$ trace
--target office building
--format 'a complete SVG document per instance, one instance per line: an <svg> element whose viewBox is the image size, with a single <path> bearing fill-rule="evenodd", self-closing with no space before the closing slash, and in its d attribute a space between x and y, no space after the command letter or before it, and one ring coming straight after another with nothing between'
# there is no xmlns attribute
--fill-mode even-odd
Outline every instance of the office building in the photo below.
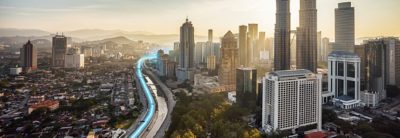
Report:
<svg viewBox="0 0 400 138"><path fill-rule="evenodd" d="M236 74L236 70L239 66L238 52L237 45L237 41L231 31L228 31L221 40L222 45L221 50L221 63L218 76L219 76L219 81L220 85L236 85L236 77L235 79Z"/></svg>
<svg viewBox="0 0 400 138"><path fill-rule="evenodd" d="M207 69L210 71L208 72L212 72L215 71L216 67L216 56L212 55L211 55L207 57Z"/></svg>
<svg viewBox="0 0 400 138"><path fill-rule="evenodd" d="M316 0L300 0L300 25L297 29L296 38L296 63L297 69L306 69L316 73L317 69L317 53L318 49L317 44L318 46L317 39L318 35L317 30L317 17Z"/></svg>
<svg viewBox="0 0 400 138"><path fill-rule="evenodd" d="M360 96L360 61L361 61L359 56L353 53L346 51L333 51L328 58L328 92L335 96L332 100L333 104L337 106L344 109L351 109L360 106L360 101L361 103ZM324 102L332 98L324 97Z"/></svg>
<svg viewBox="0 0 400 138"><path fill-rule="evenodd" d="M258 39L259 41L258 34L259 36L258 28L258 24L253 23L249 24L248 25L248 47L251 52L251 60L248 61L253 65L258 61L260 55L260 51L258 51Z"/></svg>
<svg viewBox="0 0 400 138"><path fill-rule="evenodd" d="M263 79L262 115L262 128L268 133L285 130L290 130L301 127L307 126L316 125L318 130L321 130L321 105L322 107L321 98L321 84L322 74L315 74L307 70L282 70L269 73Z"/></svg>
<svg viewBox="0 0 400 138"><path fill-rule="evenodd" d="M239 58L240 56L239 61L240 62L239 65L247 66L245 67L249 66L249 63L247 63L248 59L247 61L248 56L247 53L247 26L243 25L239 26Z"/></svg>
<svg viewBox="0 0 400 138"><path fill-rule="evenodd" d="M326 62L328 57L328 55L330 52L328 50L330 41L329 38L325 37L323 39L322 37L321 52L321 61Z"/></svg>
<svg viewBox="0 0 400 138"><path fill-rule="evenodd" d="M179 81L183 81L188 80L193 81L195 64L194 63L194 52L195 48L194 35L194 28L191 22L187 19L186 18L186 22L181 26L180 31L180 36L179 51L180 49L179 56L179 66L177 76Z"/></svg>
<svg viewBox="0 0 400 138"><path fill-rule="evenodd" d="M318 62L323 61L323 57L321 56L323 56L322 41L322 33L320 30L317 35L317 60Z"/></svg>
<svg viewBox="0 0 400 138"><path fill-rule="evenodd" d="M260 60L262 55L261 54L262 51L265 51L265 47L266 43L265 43L266 41L265 32L259 32L257 43L257 47L255 52L254 53L256 54L255 58L256 56L256 61Z"/></svg>
<svg viewBox="0 0 400 138"><path fill-rule="evenodd" d="M355 8L351 7L351 2L344 2L338 4L338 8L335 9L335 43L333 47L333 51L345 51L354 52L355 38L355 14L354 9Z"/></svg>
<svg viewBox="0 0 400 138"><path fill-rule="evenodd" d="M239 106L253 110L256 108L257 94L257 70L254 68L238 68L236 71L236 101Z"/></svg>
<svg viewBox="0 0 400 138"><path fill-rule="evenodd" d="M213 31L214 30L210 29L208 31L208 41L209 43L213 43Z"/></svg>
<svg viewBox="0 0 400 138"><path fill-rule="evenodd" d="M290 68L290 30L290 0L276 0L277 11L276 12L276 19L274 39L274 70L289 70Z"/></svg>
<svg viewBox="0 0 400 138"><path fill-rule="evenodd" d="M63 35L55 35L52 39L52 63L53 67L64 67L65 65L65 56L67 53L67 37L66 37Z"/></svg>
<svg viewBox="0 0 400 138"><path fill-rule="evenodd" d="M24 45L23 46L20 50L20 54L21 66L23 70L23 72L29 72L37 69L37 50L30 41L29 39L28 42Z"/></svg>
<svg viewBox="0 0 400 138"><path fill-rule="evenodd" d="M69 53L65 55L65 62L64 60L65 65L62 67L69 68L74 68L78 69L80 68L84 68L84 58L85 60L84 54Z"/></svg>
<svg viewBox="0 0 400 138"><path fill-rule="evenodd" d="M171 79L177 78L176 77L176 69L177 63L174 61L168 61L167 64L166 72L166 76Z"/></svg>
<svg viewBox="0 0 400 138"><path fill-rule="evenodd" d="M387 77L385 71L386 67L389 66L389 60L386 58L388 53L387 54L386 47L384 43L384 42L378 39L376 40L370 40L364 43L365 53L365 69L364 67L365 75L365 88L367 92L371 93L375 93L380 96L378 96L378 101L380 101L386 98L386 85L387 85L386 81L385 81ZM391 74L389 75L393 75L395 74Z"/></svg>
<svg viewBox="0 0 400 138"><path fill-rule="evenodd" d="M203 57L206 56L206 55L207 54L203 55L203 51L204 47L205 47L210 43L206 42L196 42L195 46L194 57L194 62L195 66L198 65L203 62Z"/></svg>

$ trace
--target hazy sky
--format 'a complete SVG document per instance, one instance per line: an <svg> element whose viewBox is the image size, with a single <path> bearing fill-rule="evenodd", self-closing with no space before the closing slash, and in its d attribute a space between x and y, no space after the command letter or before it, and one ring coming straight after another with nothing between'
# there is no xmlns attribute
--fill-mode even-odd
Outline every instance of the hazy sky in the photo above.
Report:
<svg viewBox="0 0 400 138"><path fill-rule="evenodd" d="M273 36L273 30L275 22L275 0L0 0L0 27L5 28L25 28L40 29L53 32L68 31L78 29L119 29L129 31L146 31L158 34L179 34L179 27L184 21L187 15L193 23L195 28L195 33L199 35L206 35L209 28L215 29L216 36L220 36L229 30L237 32L239 24L258 23L260 31L266 31L268 36ZM388 35L400 36L400 0L317 0L318 18L318 29L322 31L323 36L334 37L334 10L337 6L337 2L351 1L356 10L356 37ZM298 26L298 18L299 0L291 0L292 18L292 29Z"/></svg>

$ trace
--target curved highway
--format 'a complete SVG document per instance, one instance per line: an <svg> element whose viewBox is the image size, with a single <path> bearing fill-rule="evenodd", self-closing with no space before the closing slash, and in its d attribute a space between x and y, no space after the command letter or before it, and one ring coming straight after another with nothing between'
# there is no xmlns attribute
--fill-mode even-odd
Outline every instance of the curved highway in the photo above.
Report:
<svg viewBox="0 0 400 138"><path fill-rule="evenodd" d="M142 73L142 68L146 60L149 60L157 58L156 54L148 54L150 55L146 55L138 60L136 70L136 75L140 82L140 86L142 87L144 93L147 100L148 108L146 112L146 114L144 118L139 125L132 133L129 137L130 138L137 138L141 136L141 135L146 129L149 125L155 113L155 101L145 81L144 77Z"/></svg>

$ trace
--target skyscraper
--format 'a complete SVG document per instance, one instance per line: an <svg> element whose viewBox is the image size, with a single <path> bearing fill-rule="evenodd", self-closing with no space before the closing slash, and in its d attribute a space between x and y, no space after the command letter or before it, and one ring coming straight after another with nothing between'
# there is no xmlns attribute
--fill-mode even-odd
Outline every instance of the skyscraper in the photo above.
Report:
<svg viewBox="0 0 400 138"><path fill-rule="evenodd" d="M274 44L274 69L277 70L289 70L290 68L290 0L276 0L276 4L277 8L276 17Z"/></svg>
<svg viewBox="0 0 400 138"><path fill-rule="evenodd" d="M231 31L228 31L224 36L221 41L222 45L221 50L221 63L218 76L219 76L219 81L220 85L236 85L236 77L235 79L236 73L236 68L239 67L238 51L237 46L237 41Z"/></svg>
<svg viewBox="0 0 400 138"><path fill-rule="evenodd" d="M263 78L262 111L262 120L261 124L263 129L268 133L270 133L279 130L291 130L300 127L316 125L318 130L321 130L322 117L321 112L322 112L321 93L321 83L322 75L313 73L307 70L282 70L269 73Z"/></svg>
<svg viewBox="0 0 400 138"><path fill-rule="evenodd" d="M21 65L23 69L24 72L29 72L37 69L37 50L30 41L29 39L28 42L24 45L23 46L20 50L20 55Z"/></svg>
<svg viewBox="0 0 400 138"><path fill-rule="evenodd" d="M239 64L244 66L248 66L247 59L248 58L247 53L247 26L243 25L239 26L239 62L240 62Z"/></svg>
<svg viewBox="0 0 400 138"><path fill-rule="evenodd" d="M351 2L344 2L338 4L338 8L335 9L335 43L332 50L335 51L339 50L341 51L345 51L354 52L355 38L355 16L354 9L355 8L351 7Z"/></svg>
<svg viewBox="0 0 400 138"><path fill-rule="evenodd" d="M258 24L252 23L247 25L249 26L248 34L248 48L251 52L251 60L248 61L253 65L259 58L259 52L261 51L258 51Z"/></svg>
<svg viewBox="0 0 400 138"><path fill-rule="evenodd" d="M214 30L210 29L208 31L208 42L212 43L213 41L213 31Z"/></svg>
<svg viewBox="0 0 400 138"><path fill-rule="evenodd" d="M53 67L64 67L65 63L64 65L65 60L65 56L67 52L67 37L66 37L63 35L55 35L52 39L52 63Z"/></svg>
<svg viewBox="0 0 400 138"><path fill-rule="evenodd" d="M327 56L329 53L328 54L329 45L330 41L329 38L325 37L323 39L322 37L321 51L321 55L322 61L327 61Z"/></svg>
<svg viewBox="0 0 400 138"><path fill-rule="evenodd" d="M257 97L257 70L254 68L238 68L236 71L236 99L238 105L249 109L254 110L256 106Z"/></svg>
<svg viewBox="0 0 400 138"><path fill-rule="evenodd" d="M260 53L261 51L265 51L265 48L264 50L266 43L265 44L266 39L265 36L265 32L259 32L257 43L257 45L256 52L254 53L258 54L256 56L258 61L260 58Z"/></svg>
<svg viewBox="0 0 400 138"><path fill-rule="evenodd" d="M384 42L380 40L368 40L364 45L365 51L365 69L364 67L365 74L366 86L366 90L372 93L377 93L375 94L379 95L378 101L382 100L386 98L386 86L387 84L385 80L389 76L385 76L388 75L385 73L386 65L389 65L389 60L386 59L386 54L387 56L386 50ZM392 75L396 75L394 74L389 74Z"/></svg>
<svg viewBox="0 0 400 138"><path fill-rule="evenodd" d="M182 81L189 80L193 80L194 57L195 42L194 41L194 28L191 22L187 19L186 18L186 22L180 27L180 39L179 48L180 52L179 57L179 62L178 75L177 73L178 80Z"/></svg>
<svg viewBox="0 0 400 138"><path fill-rule="evenodd" d="M323 52L322 45L322 33L320 30L317 35L317 61L320 62L318 61L323 61L323 59L322 54L323 56L322 52L323 54L322 50Z"/></svg>
<svg viewBox="0 0 400 138"><path fill-rule="evenodd" d="M311 71L315 73L317 70L317 17L316 0L300 0L300 25L297 29L297 36L296 38L297 42L296 47L297 45L296 52L296 61L297 69L306 69Z"/></svg>

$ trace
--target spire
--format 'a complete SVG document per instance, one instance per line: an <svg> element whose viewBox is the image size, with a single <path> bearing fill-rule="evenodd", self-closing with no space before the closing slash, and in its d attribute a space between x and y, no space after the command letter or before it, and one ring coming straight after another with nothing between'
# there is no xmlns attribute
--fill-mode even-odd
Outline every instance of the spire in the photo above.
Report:
<svg viewBox="0 0 400 138"><path fill-rule="evenodd" d="M188 22L188 16L186 16L186 22Z"/></svg>

